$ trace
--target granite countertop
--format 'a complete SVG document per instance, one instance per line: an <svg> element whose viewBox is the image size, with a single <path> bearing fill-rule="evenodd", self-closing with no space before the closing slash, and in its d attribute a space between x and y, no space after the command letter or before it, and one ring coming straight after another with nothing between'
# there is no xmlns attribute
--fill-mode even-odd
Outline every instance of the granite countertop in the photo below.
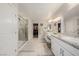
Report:
<svg viewBox="0 0 79 59"><path fill-rule="evenodd" d="M54 34L50 32L48 32L48 37L49 35L51 39L52 35L53 37L57 38L62 41L78 49L79 49L79 38L77 37L70 37L65 35L59 34Z"/></svg>

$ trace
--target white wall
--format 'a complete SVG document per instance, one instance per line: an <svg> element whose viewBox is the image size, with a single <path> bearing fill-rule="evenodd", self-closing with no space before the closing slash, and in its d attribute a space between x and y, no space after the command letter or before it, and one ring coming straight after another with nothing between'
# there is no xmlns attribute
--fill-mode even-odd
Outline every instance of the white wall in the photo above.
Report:
<svg viewBox="0 0 79 59"><path fill-rule="evenodd" d="M0 4L0 55L16 55L15 49L16 49L18 37L18 26L17 28L18 25L17 20L18 22L17 17L17 10L16 6L17 8L16 4Z"/></svg>
<svg viewBox="0 0 79 59"><path fill-rule="evenodd" d="M28 40L32 40L33 38L33 24L31 19L29 19L28 22Z"/></svg>
<svg viewBox="0 0 79 59"><path fill-rule="evenodd" d="M79 26L78 27L79 14L79 4L70 4L70 6L69 6L71 9L63 15L64 23L64 31L65 33L64 34L77 37L79 36L78 32Z"/></svg>
<svg viewBox="0 0 79 59"><path fill-rule="evenodd" d="M78 27L79 29L78 24L78 20L79 18L78 17L74 17L68 20L65 20L65 32L67 35L74 36L79 36L78 33Z"/></svg>

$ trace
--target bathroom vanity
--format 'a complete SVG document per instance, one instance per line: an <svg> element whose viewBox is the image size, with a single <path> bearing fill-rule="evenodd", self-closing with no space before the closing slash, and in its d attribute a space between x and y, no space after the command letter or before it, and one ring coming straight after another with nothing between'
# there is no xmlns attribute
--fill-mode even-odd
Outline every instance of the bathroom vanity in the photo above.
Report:
<svg viewBox="0 0 79 59"><path fill-rule="evenodd" d="M50 39L51 43L51 49L55 56L79 56L79 42L78 29L79 29L78 26L79 26L78 23L78 17L73 17L70 19L62 21L61 19L62 22L61 23L57 22L56 23L56 24L53 28L52 26L52 30L54 28L56 28L52 31L47 32L47 37ZM73 19L72 20L72 18L73 18ZM53 22L53 24L54 24L54 23Z"/></svg>
<svg viewBox="0 0 79 59"><path fill-rule="evenodd" d="M79 38L74 38L63 35L59 34L56 34L48 33L51 34L47 36L51 39L51 49L55 56L78 56L79 54Z"/></svg>
<svg viewBox="0 0 79 59"><path fill-rule="evenodd" d="M55 24L54 25L51 29L53 29L53 31L51 31L47 32L48 41L50 38L51 44L51 50L54 54L56 56L79 56L79 36L78 31L79 27L78 22L79 24L78 20L79 22L78 18L79 19L78 17L72 17L67 20L63 19L65 20L63 22L62 19L60 23L59 21L55 23L55 22L51 24Z"/></svg>

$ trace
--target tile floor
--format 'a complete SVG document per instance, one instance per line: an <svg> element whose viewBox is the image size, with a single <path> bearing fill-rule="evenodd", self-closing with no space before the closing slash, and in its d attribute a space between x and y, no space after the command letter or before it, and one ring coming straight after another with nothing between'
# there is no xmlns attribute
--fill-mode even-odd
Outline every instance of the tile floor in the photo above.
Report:
<svg viewBox="0 0 79 59"><path fill-rule="evenodd" d="M53 56L53 55L49 48L48 48L46 43L41 41L42 40L40 40L36 38L32 39L34 40L28 41L18 50L18 56Z"/></svg>

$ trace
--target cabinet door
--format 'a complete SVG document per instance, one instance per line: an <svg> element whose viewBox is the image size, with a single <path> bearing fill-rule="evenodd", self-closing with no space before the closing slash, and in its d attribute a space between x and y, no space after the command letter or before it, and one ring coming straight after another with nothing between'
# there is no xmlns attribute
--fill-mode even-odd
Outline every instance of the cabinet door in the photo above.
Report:
<svg viewBox="0 0 79 59"><path fill-rule="evenodd" d="M79 50L69 44L67 44L67 43L60 40L59 39L59 43L62 47L73 55L75 56L79 55Z"/></svg>
<svg viewBox="0 0 79 59"><path fill-rule="evenodd" d="M60 47L60 55L63 56L72 56L72 54L64 48L62 47Z"/></svg>
<svg viewBox="0 0 79 59"><path fill-rule="evenodd" d="M53 53L57 56L72 56L72 54L66 49L61 45L63 44L62 41L60 45L60 40L59 40L56 38L52 37L51 44L51 48ZM67 46L65 45L64 45L65 47Z"/></svg>
<svg viewBox="0 0 79 59"><path fill-rule="evenodd" d="M72 47L70 47L68 48L67 44L64 44L66 43L58 39L54 40L57 42L58 46L61 46L59 48L60 52L59 55L64 56L71 56L74 55L70 52L71 48L70 50L68 49Z"/></svg>
<svg viewBox="0 0 79 59"><path fill-rule="evenodd" d="M60 54L60 47L56 41L56 38L52 38L51 43L51 49L53 53L57 56L61 55Z"/></svg>

